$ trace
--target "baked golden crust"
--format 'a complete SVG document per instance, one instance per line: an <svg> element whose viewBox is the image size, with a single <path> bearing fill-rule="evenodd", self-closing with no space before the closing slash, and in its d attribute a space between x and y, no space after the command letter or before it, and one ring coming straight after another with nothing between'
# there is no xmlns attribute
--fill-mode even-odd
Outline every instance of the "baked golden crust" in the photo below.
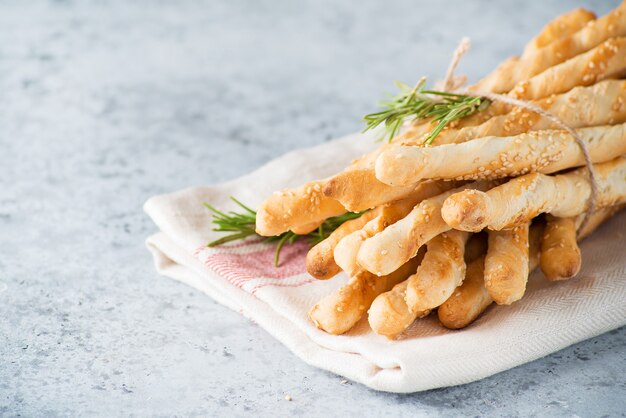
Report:
<svg viewBox="0 0 626 418"><path fill-rule="evenodd" d="M423 201L418 205L406 216L394 224L389 226L379 233L365 240L362 244L357 256L357 263L363 268L379 276L393 271L415 255L421 246L436 236L451 229L444 221L441 216L441 207L447 197L462 190L475 188L486 190L494 184L487 182L475 182L447 192Z"/></svg>
<svg viewBox="0 0 626 418"><path fill-rule="evenodd" d="M275 192L258 207L256 217L256 232L263 236L275 236L303 225L309 225L345 213L346 209L336 200L327 197L321 192L326 180L317 180L303 185L294 189L288 189Z"/></svg>
<svg viewBox="0 0 626 418"><path fill-rule="evenodd" d="M331 334L342 334L351 329L361 318L370 306L375 297L391 288L398 283L404 281L407 277L415 272L422 258L422 253L410 260L394 272L383 277L378 277L366 271L361 271L351 278L349 282L314 305L309 312L309 317L317 327Z"/></svg>
<svg viewBox="0 0 626 418"><path fill-rule="evenodd" d="M542 31L533 38L525 47L522 57L527 57L539 49L544 47L553 42L564 37L571 35L577 32L589 22L594 20L597 16L593 12L583 8L578 8L558 16L543 27Z"/></svg>
<svg viewBox="0 0 626 418"><path fill-rule="evenodd" d="M580 270L582 264L581 253L576 240L576 220L574 217L564 218L559 218L547 215L547 221L542 240L540 266L543 273L546 278L551 281L565 280L575 276Z"/></svg>
<svg viewBox="0 0 626 418"><path fill-rule="evenodd" d="M357 218L345 222L336 229L325 239L310 249L306 258L306 266L307 272L317 279L324 280L331 278L341 271L340 267L335 263L334 256L334 250L338 243L346 236L355 231L359 230L372 219L380 215L381 207L368 212Z"/></svg>
<svg viewBox="0 0 626 418"><path fill-rule="evenodd" d="M537 172L544 173L551 173L570 168L585 165L584 153L571 134L560 130L544 130L531 132L509 137L486 137L462 143L428 147L417 147L397 146L386 151L380 155L376 163L376 174L378 179L391 185L401 186L418 182L423 179L448 179L462 181L511 177ZM586 146L593 163L600 163L608 161L626 153L626 123L616 125L581 128L576 131ZM450 156L460 156L450 165Z"/></svg>
<svg viewBox="0 0 626 418"><path fill-rule="evenodd" d="M510 97L526 100L536 100L568 91L577 86L588 86L603 80L617 77L626 70L626 37L616 37L607 40L590 50L552 67L524 81L519 82L509 93Z"/></svg>
<svg viewBox="0 0 626 418"><path fill-rule="evenodd" d="M415 274L409 277L406 295L406 302L411 312L420 312L436 308L448 299L456 288L464 279L466 267L464 257L465 245L470 234L459 231L454 230L443 233L426 243L427 252L421 265Z"/></svg>
<svg viewBox="0 0 626 418"><path fill-rule="evenodd" d="M489 231L488 235L489 239L484 268L485 287L494 301L500 305L508 305L522 298L525 292L529 271L529 222L509 230Z"/></svg>
<svg viewBox="0 0 626 418"><path fill-rule="evenodd" d="M622 3L619 7L608 14L597 20L589 20L585 26L569 35L553 41L541 48L532 51L528 51L519 59L514 62L508 61L479 82L474 87L476 91L487 91L499 93L505 93L514 88L516 83L530 78L545 70L592 49L610 38L626 35L626 18L623 14L626 10L626 3ZM586 15L582 14L578 16L585 19Z"/></svg>
<svg viewBox="0 0 626 418"><path fill-rule="evenodd" d="M549 213L558 217L569 217L581 214L587 209L591 193L591 189L586 168L581 168L561 175L551 176L535 173L515 178L486 192L476 191L463 191L451 195L442 205L441 216L451 228L472 232L481 230L486 227L495 230L511 228L529 221L541 213ZM596 209L626 203L626 157L619 157L605 163L593 165L596 171L599 189L596 198Z"/></svg>
<svg viewBox="0 0 626 418"><path fill-rule="evenodd" d="M420 185L417 192L404 199L381 206L381 210L379 215L371 220L359 230L352 233L343 238L336 246L334 252L334 257L336 264L349 275L353 275L363 268L357 264L357 255L363 242L369 238L381 232L391 225L400 220L413 210L414 207L425 199L432 197L453 188L453 184L444 182L425 182Z"/></svg>

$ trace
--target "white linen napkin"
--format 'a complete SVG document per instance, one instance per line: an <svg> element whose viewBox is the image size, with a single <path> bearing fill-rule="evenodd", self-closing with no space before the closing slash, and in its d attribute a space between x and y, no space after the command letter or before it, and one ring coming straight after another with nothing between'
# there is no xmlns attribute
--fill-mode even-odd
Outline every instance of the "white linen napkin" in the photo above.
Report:
<svg viewBox="0 0 626 418"><path fill-rule="evenodd" d="M307 318L308 308L348 280L343 274L327 281L317 281L306 273L304 263L307 247L305 242L286 247L281 254L281 267L273 266L273 247L255 239L208 249L206 243L221 235L212 231L211 214L201 203L208 202L223 210L236 209L229 195L253 207L275 190L331 175L346 166L349 161L376 146L359 133L312 148L291 152L269 163L252 173L221 185L191 188L169 194L152 197L145 203L145 210L161 231L147 239L158 272L200 290L224 305L252 319L307 363L333 372L377 390L393 392L414 392L475 381L555 352L567 346L626 324L626 213L622 212L582 243L583 267L578 277L565 282L548 283L537 270L531 276L526 294L522 300L510 306L493 306L470 327L457 331L446 330L438 322L435 315L418 321L405 332L400 340L390 341L372 332L365 318L347 334L340 336L329 335L317 329Z"/></svg>

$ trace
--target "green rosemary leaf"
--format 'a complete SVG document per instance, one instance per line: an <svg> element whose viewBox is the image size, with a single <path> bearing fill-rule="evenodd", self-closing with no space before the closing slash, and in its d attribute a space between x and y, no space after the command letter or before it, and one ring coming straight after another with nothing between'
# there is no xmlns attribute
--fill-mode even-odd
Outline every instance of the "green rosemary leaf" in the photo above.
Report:
<svg viewBox="0 0 626 418"><path fill-rule="evenodd" d="M485 98L432 90L424 90L425 78L422 78L414 88L396 80L395 84L401 92L389 100L378 102L382 109L377 112L366 115L363 119L367 123L363 133L382 125L385 127L382 139L386 137L389 142L398 134L405 121L413 121L430 119L434 127L425 139L424 144L430 144L449 123L486 109L491 102Z"/></svg>
<svg viewBox="0 0 626 418"><path fill-rule="evenodd" d="M234 232L206 244L209 247L214 247L228 242L245 239L251 236L255 236L263 238L264 242L272 243L276 243L276 248L274 256L274 262L277 267L279 264L280 254L283 248L287 244L292 244L302 237L307 237L311 245L315 245L324 239L344 222L361 216L364 212L358 213L347 213L336 217L330 218L323 222L317 229L310 233L305 235L294 234L291 230L277 236L269 237L261 237L255 232L256 212L233 197L231 198L236 204L243 209L243 213L231 211L226 213L205 202L203 205L212 212L213 218L212 222L216 227L212 230L222 232Z"/></svg>

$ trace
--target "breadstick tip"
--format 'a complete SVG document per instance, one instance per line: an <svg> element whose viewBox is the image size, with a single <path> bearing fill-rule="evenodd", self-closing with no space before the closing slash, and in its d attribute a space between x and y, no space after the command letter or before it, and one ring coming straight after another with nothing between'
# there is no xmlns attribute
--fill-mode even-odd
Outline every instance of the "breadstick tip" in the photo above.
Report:
<svg viewBox="0 0 626 418"><path fill-rule="evenodd" d="M397 317L404 317L409 312L398 311L393 305L388 293L379 295L372 303L368 312L368 322L373 331L390 339L394 339L405 329L404 325L399 323L398 318L394 318L393 313Z"/></svg>
<svg viewBox="0 0 626 418"><path fill-rule="evenodd" d="M258 208L256 215L255 229L257 234L264 236L273 236L278 235L283 232L282 228L277 228L275 216L273 215L262 205L262 206ZM281 222L278 224L282 225L284 223Z"/></svg>
<svg viewBox="0 0 626 418"><path fill-rule="evenodd" d="M334 262L327 259L324 254L319 251L314 251L315 247L307 253L306 262L306 269L309 274L320 280L327 280L339 273L340 269ZM330 256L332 256L332 252L330 252Z"/></svg>
<svg viewBox="0 0 626 418"><path fill-rule="evenodd" d="M487 225L488 213L490 206L489 196L480 190L468 189L450 196L444 201L441 211L442 219L452 228L464 231L473 232L479 232Z"/></svg>
<svg viewBox="0 0 626 418"><path fill-rule="evenodd" d="M412 184L421 179L420 173L427 163L426 155L420 158L421 148L415 147L395 146L381 154L377 159L375 165L375 172L377 179L386 184L393 186L404 186Z"/></svg>

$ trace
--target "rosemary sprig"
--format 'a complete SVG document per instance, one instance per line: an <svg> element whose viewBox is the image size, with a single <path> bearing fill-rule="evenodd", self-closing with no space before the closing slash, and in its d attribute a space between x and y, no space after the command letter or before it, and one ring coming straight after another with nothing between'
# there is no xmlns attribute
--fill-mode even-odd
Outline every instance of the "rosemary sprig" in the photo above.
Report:
<svg viewBox="0 0 626 418"><path fill-rule="evenodd" d="M225 212L220 211L211 205L205 202L204 206L212 212L213 218L212 223L216 225L213 231L228 232L232 233L208 243L207 247L214 247L228 242L245 239L250 236L260 236L255 232L256 212L233 197L230 197L236 204L243 209L243 212L239 213L233 211ZM333 231L346 221L357 218L364 213L348 213L330 218L324 222L314 231L305 235L294 234L291 230L277 236L267 237L262 237L266 242L276 243L276 249L274 257L274 264L278 267L280 253L285 244L292 244L301 238L307 238L311 246L315 245L325 239Z"/></svg>
<svg viewBox="0 0 626 418"><path fill-rule="evenodd" d="M422 78L415 87L411 87L404 83L396 81L396 86L400 89L400 93L389 100L378 102L383 109L378 112L366 115L363 119L366 123L366 127L363 132L373 129L381 124L385 125L385 133L382 139L386 136L389 141L396 136L405 120L432 119L431 123L434 127L424 140L424 144L430 144L449 123L486 109L491 103L488 99L484 98L424 89L426 79Z"/></svg>

